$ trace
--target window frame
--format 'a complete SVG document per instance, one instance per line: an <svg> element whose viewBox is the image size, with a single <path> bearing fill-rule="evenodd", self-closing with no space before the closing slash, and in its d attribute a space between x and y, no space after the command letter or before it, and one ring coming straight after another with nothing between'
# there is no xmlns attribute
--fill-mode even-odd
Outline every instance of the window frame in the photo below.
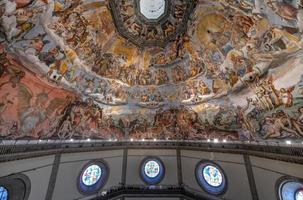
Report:
<svg viewBox="0 0 303 200"><path fill-rule="evenodd" d="M287 199L283 199L282 194L282 190L284 185L290 182L295 183L297 183L301 185L302 187L294 189L293 194L294 192L293 199L294 200L296 199L296 194L298 190L303 189L303 179L301 178L294 177L290 176L284 176L282 177L276 181L275 192L276 190L276 196L278 200L285 200Z"/></svg>
<svg viewBox="0 0 303 200"><path fill-rule="evenodd" d="M197 163L195 168L195 172L194 172L196 180L201 189L207 193L212 195L219 196L224 194L228 189L228 179L225 172L222 167L218 164L212 161L206 160L201 160L201 161ZM204 169L208 166L212 166L218 169L222 176L222 184L216 187L209 184L205 179L203 173ZM201 178L199 174L201 169L202 176Z"/></svg>
<svg viewBox="0 0 303 200"><path fill-rule="evenodd" d="M149 156L145 158L144 158L141 162L139 170L141 180L148 185L157 185L162 182L165 176L165 172L166 172L164 164L162 160L158 157L153 156ZM158 163L160 169L159 173L156 177L152 178L148 177L145 173L145 167L148 161L154 161Z"/></svg>
<svg viewBox="0 0 303 200"><path fill-rule="evenodd" d="M106 184L108 181L109 176L110 174L110 170L107 164L104 160L93 160L83 165L83 166L81 169L77 178L77 188L80 193L84 195L90 195L98 193ZM94 184L90 186L84 184L82 180L83 174L87 168L91 166L92 165L96 165L100 167L101 171L101 175L98 181Z"/></svg>
<svg viewBox="0 0 303 200"><path fill-rule="evenodd" d="M28 200L30 194L31 188L31 182L29 178L25 175L20 173L18 174L16 174L3 177L0 177L0 186L5 187L8 193L8 199L11 200Z"/></svg>

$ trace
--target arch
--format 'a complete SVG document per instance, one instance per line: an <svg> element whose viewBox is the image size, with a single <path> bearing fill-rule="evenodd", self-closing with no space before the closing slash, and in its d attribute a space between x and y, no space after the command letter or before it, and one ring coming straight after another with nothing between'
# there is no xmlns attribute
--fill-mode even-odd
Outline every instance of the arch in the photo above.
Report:
<svg viewBox="0 0 303 200"><path fill-rule="evenodd" d="M31 185L30 180L26 175L22 174L14 174L16 175L12 175L0 178L0 186L4 187L7 190L8 194L9 200L28 200L31 189Z"/></svg>
<svg viewBox="0 0 303 200"><path fill-rule="evenodd" d="M276 189L277 199L282 200L301 200L303 196L299 196L303 194L303 180L299 178L287 176L284 176L277 181L276 185Z"/></svg>

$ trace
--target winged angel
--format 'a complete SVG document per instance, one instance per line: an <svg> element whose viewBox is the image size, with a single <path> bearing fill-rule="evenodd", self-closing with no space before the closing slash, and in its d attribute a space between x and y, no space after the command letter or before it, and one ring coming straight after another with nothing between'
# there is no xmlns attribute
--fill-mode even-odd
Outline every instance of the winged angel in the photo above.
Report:
<svg viewBox="0 0 303 200"><path fill-rule="evenodd" d="M55 98L49 101L48 93L43 92L38 94L35 97L30 88L23 84L22 83L18 89L18 104L17 108L18 112L18 116L20 121L20 127L19 132L21 133L20 137L28 136L33 137L39 137L38 135L43 129L43 125L47 125L44 123L54 123L52 124L46 124L55 129L56 131L60 121L58 119L59 113L65 108L67 101L63 98ZM52 129L47 131L53 131Z"/></svg>

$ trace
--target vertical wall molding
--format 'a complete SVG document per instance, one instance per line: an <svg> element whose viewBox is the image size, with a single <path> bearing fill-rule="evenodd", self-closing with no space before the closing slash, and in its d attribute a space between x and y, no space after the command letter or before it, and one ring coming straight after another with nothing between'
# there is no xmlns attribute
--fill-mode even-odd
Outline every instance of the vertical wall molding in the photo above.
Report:
<svg viewBox="0 0 303 200"><path fill-rule="evenodd" d="M60 163L61 158L61 154L56 154L54 160L52 168L51 175L50 177L48 186L46 195L45 200L52 200L52 198L56 182L58 171Z"/></svg>
<svg viewBox="0 0 303 200"><path fill-rule="evenodd" d="M248 179L250 187L250 189L252 197L253 200L259 200L257 190L254 176L252 167L251 162L249 155L245 154L243 155L246 169Z"/></svg>
<svg viewBox="0 0 303 200"><path fill-rule="evenodd" d="M123 158L122 169L122 173L121 182L124 186L126 184L126 180L127 168L127 164L128 152L128 148L124 148L123 151Z"/></svg>
<svg viewBox="0 0 303 200"><path fill-rule="evenodd" d="M126 185L126 181L127 169L128 148L124 148L123 151L123 155L122 168L121 183L121 184ZM123 200L125 199L124 196L120 199Z"/></svg>
<svg viewBox="0 0 303 200"><path fill-rule="evenodd" d="M183 184L182 169L181 155L181 151L180 148L177 148L176 152L177 158L177 171L178 175L177 173L178 179L178 184L181 185Z"/></svg>

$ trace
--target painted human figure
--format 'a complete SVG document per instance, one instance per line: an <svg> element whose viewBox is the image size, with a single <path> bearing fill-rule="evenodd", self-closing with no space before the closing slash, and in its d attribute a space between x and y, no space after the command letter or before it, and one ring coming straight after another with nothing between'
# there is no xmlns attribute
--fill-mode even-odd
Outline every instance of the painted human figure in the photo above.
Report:
<svg viewBox="0 0 303 200"><path fill-rule="evenodd" d="M293 104L293 97L292 92L294 88L294 87L289 89L288 90L284 88L281 88L280 91L280 95L281 103L286 107L291 107Z"/></svg>
<svg viewBox="0 0 303 200"><path fill-rule="evenodd" d="M72 127L70 119L71 119L69 115L68 117L63 123L59 131L58 136L60 139L64 139L71 138L72 136Z"/></svg>
<svg viewBox="0 0 303 200"><path fill-rule="evenodd" d="M13 103L9 98L9 93L4 94L1 98L0 107L0 126L4 121L4 120L2 116L2 115L6 110L9 105L9 104L13 105Z"/></svg>
<svg viewBox="0 0 303 200"><path fill-rule="evenodd" d="M298 119L298 121L302 126L303 124L303 107L302 107L298 109L300 115Z"/></svg>
<svg viewBox="0 0 303 200"><path fill-rule="evenodd" d="M298 136L303 137L303 107L301 107L298 109L299 115L297 118L291 118L291 121L294 129L297 131L298 135Z"/></svg>
<svg viewBox="0 0 303 200"><path fill-rule="evenodd" d="M281 111L277 112L279 113L274 113L272 114L272 118L266 118L266 122L268 122L264 124L262 129L266 132L264 138L278 138L290 136L298 136L298 132L295 130L293 128L291 120L288 115L285 112Z"/></svg>

